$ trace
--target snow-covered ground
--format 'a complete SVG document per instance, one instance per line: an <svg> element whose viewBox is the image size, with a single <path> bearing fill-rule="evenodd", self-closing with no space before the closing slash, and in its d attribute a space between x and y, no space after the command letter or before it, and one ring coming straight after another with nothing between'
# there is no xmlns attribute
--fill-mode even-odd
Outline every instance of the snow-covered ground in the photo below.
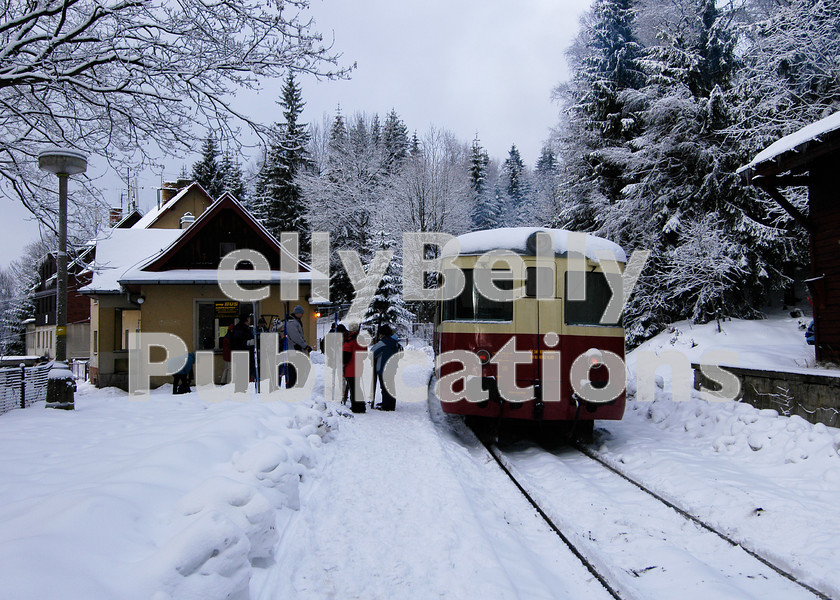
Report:
<svg viewBox="0 0 840 600"><path fill-rule="evenodd" d="M735 402L709 403L694 396L687 402L674 402L669 391L668 371L664 371L653 402L630 402L622 422L600 422L600 452L623 471L633 474L659 493L719 528L748 548L761 552L833 597L840 597L840 503L840 430L808 422L797 416L785 417L772 410L761 410ZM800 323L808 323L810 318L777 314L764 321L723 321L719 333L715 322L700 326L681 323L640 346L639 350L660 351L677 348L693 360L712 347L733 350L740 356L739 366L785 370L800 370L814 364L813 347L806 345ZM632 391L636 383L631 369L627 389ZM628 365L633 366L635 352L628 357Z"/></svg>
<svg viewBox="0 0 840 600"><path fill-rule="evenodd" d="M159 389L146 402L133 402L117 389L97 390L84 383L76 396L76 411L46 410L42 404L0 416L0 598L131 599L246 598L253 569L272 562L282 525L299 506L299 486L320 469L320 448L336 419L327 413L300 404L247 402L205 403L195 393L173 397L170 385Z"/></svg>
<svg viewBox="0 0 840 600"><path fill-rule="evenodd" d="M140 599L291 598L601 598L605 592L545 525L455 421L428 407L423 387L432 367L421 360L409 373L406 383L419 390L394 413L351 415L337 403L324 401L324 365L315 363L312 397L300 403L248 401L204 402L197 393L173 397L167 385L145 402L130 402L122 392L80 386L75 412L45 410L41 405L0 415L0 598ZM734 403L672 402L666 379L653 402L630 402L623 422L599 422L599 450L611 461L755 550L764 551L834 597L840 597L840 507L840 431ZM724 322L724 334L714 333L715 324L694 328L683 324L648 343L647 349L681 347L695 351L735 340L741 351L780 367L804 367L810 351L795 319L780 317L754 323ZM676 594L703 571L688 565L672 583ZM658 585L668 585L668 577L660 572Z"/></svg>

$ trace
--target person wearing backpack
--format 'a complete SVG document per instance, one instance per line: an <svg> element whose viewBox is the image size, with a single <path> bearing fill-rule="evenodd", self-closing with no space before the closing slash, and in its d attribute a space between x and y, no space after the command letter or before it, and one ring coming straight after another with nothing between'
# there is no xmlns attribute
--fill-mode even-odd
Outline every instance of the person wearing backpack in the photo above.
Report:
<svg viewBox="0 0 840 600"><path fill-rule="evenodd" d="M398 352L402 350L397 337L393 332L392 328L387 324L383 324L379 329L379 341L370 348L373 354L375 370L381 391L382 402L375 408L385 411L394 411L396 399L387 389L383 377L384 370L388 360Z"/></svg>

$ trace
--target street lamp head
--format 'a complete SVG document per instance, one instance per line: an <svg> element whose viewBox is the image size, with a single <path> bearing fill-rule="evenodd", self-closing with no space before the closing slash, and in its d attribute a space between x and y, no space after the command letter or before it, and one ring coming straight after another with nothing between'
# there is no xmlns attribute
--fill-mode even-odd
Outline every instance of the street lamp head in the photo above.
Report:
<svg viewBox="0 0 840 600"><path fill-rule="evenodd" d="M38 159L40 169L51 172L57 175L73 175L84 173L87 168L87 155L81 151L67 148L51 147L39 153Z"/></svg>

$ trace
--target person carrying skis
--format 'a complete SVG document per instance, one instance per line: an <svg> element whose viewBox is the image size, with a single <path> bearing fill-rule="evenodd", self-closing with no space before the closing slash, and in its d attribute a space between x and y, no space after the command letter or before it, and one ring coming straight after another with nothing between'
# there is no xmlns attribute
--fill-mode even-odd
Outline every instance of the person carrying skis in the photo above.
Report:
<svg viewBox="0 0 840 600"><path fill-rule="evenodd" d="M390 393L387 389L383 377L385 367L389 359L401 349L397 336L393 332L392 328L387 324L383 324L379 329L379 340L370 348L373 354L375 371L381 391L382 402L375 408L385 411L394 411L396 399Z"/></svg>
<svg viewBox="0 0 840 600"><path fill-rule="evenodd" d="M364 413L366 409L364 398L357 398L357 379L362 375L364 360L364 351L367 349L358 342L359 328L359 323L355 322L351 322L347 326L348 331L347 338L343 346L343 359L345 380L349 390L351 406L351 411L355 413Z"/></svg>

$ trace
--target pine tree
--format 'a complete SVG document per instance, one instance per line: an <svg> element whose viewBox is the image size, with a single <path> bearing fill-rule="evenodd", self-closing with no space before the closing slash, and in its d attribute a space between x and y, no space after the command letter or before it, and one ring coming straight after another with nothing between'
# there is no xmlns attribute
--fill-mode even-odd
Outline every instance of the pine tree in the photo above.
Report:
<svg viewBox="0 0 840 600"><path fill-rule="evenodd" d="M731 35L714 0L699 0L686 5L694 10L691 35L661 34L662 45L649 49L646 61L650 84L642 90L644 131L629 145L636 150L621 157L626 184L617 201L608 208L600 233L629 249L644 248L652 251L651 260L627 306L628 339L632 344L661 330L666 324L683 318L702 323L721 316L760 317L756 307L771 286L779 285L783 278L777 267L778 252L786 246L784 232L767 221L763 203L751 189L742 186L735 172L743 158L727 131L732 122L730 103L734 99L731 76L736 63ZM714 235L713 247L695 238L700 235Z"/></svg>
<svg viewBox="0 0 840 600"><path fill-rule="evenodd" d="M471 216L473 228L477 230L490 229L497 225L497 216L492 202L493 196L487 179L490 160L488 153L481 145L477 133L471 145L470 153L469 172L472 191L472 200L473 206Z"/></svg>
<svg viewBox="0 0 840 600"><path fill-rule="evenodd" d="M208 136L205 140L202 146L202 156L201 160L195 163L192 168L192 179L201 185L211 198L216 199L222 194L224 185L223 182L223 177L218 159L220 153L217 147L216 141L212 136Z"/></svg>
<svg viewBox="0 0 840 600"><path fill-rule="evenodd" d="M220 176L222 193L227 192L231 193L236 199L243 203L248 204L241 166L234 159L230 152L224 152L220 166Z"/></svg>
<svg viewBox="0 0 840 600"><path fill-rule="evenodd" d="M408 155L408 151L409 145L407 128L394 109L392 108L386 119L382 135L382 139L386 169L390 172L396 171Z"/></svg>
<svg viewBox="0 0 840 600"><path fill-rule="evenodd" d="M557 201L559 195L559 169L556 156L551 146L544 146L536 164L534 172L533 198L534 212L534 222L542 224L551 223L557 215L558 210Z"/></svg>
<svg viewBox="0 0 840 600"><path fill-rule="evenodd" d="M283 109L284 122L275 125L274 138L265 153L257 178L254 200L252 204L254 212L269 231L278 238L282 232L296 232L301 235L301 254L306 255L308 244L308 226L305 215L305 207L297 177L308 164L307 145L309 138L308 127L298 121L304 107L301 90L290 71L284 83L280 105Z"/></svg>
<svg viewBox="0 0 840 600"><path fill-rule="evenodd" d="M38 264L51 244L46 241L39 241L26 245L22 257L11 262L8 269L0 269L0 355L24 355L26 352L24 320L34 317L35 308L33 298L34 291L38 283L38 271L32 266Z"/></svg>
<svg viewBox="0 0 840 600"><path fill-rule="evenodd" d="M414 315L407 308L402 296L401 288L402 276L402 263L401 256L395 253L392 258L387 269L374 294L373 299L365 314L362 325L368 330L377 331L382 324L389 324L397 335L407 334L410 326L414 319ZM395 246L394 242L390 235L383 229L371 238L378 238L371 249L371 255L377 250L392 250Z"/></svg>
<svg viewBox="0 0 840 600"><path fill-rule="evenodd" d="M568 122L561 124L560 147L563 158L567 201L555 219L555 224L577 230L592 231L602 223L607 208L619 198L620 190L627 184L621 164L629 150L628 143L639 131L641 124L634 96L628 92L642 87L644 79L640 64L642 49L634 34L635 0L596 0L589 14L589 20L568 56L574 70L573 80L569 85L557 87L556 94L568 108Z"/></svg>
<svg viewBox="0 0 840 600"><path fill-rule="evenodd" d="M365 263L369 256L373 223L379 223L381 214L393 211L384 200L384 193L389 181L383 146L375 142L375 119L370 120L360 114L353 117L348 127L339 109L330 125L325 157L319 173L310 173L300 178L307 210L306 215L315 231L329 232L331 236L331 247L338 249L356 250ZM352 300L353 290L337 254L331 254L331 294L334 301L345 302Z"/></svg>
<svg viewBox="0 0 840 600"><path fill-rule="evenodd" d="M504 199L503 223L508 226L531 225L535 217L529 175L518 149L514 143L510 148L508 157L502 165L502 180Z"/></svg>
<svg viewBox="0 0 840 600"><path fill-rule="evenodd" d="M840 2L825 0L792 0L784 2L753 3L751 7L755 14L755 21L742 29L745 37L740 45L743 55L736 87L738 101L732 134L742 140L746 156L750 158L777 140L840 109L840 42L838 27L840 20Z"/></svg>

